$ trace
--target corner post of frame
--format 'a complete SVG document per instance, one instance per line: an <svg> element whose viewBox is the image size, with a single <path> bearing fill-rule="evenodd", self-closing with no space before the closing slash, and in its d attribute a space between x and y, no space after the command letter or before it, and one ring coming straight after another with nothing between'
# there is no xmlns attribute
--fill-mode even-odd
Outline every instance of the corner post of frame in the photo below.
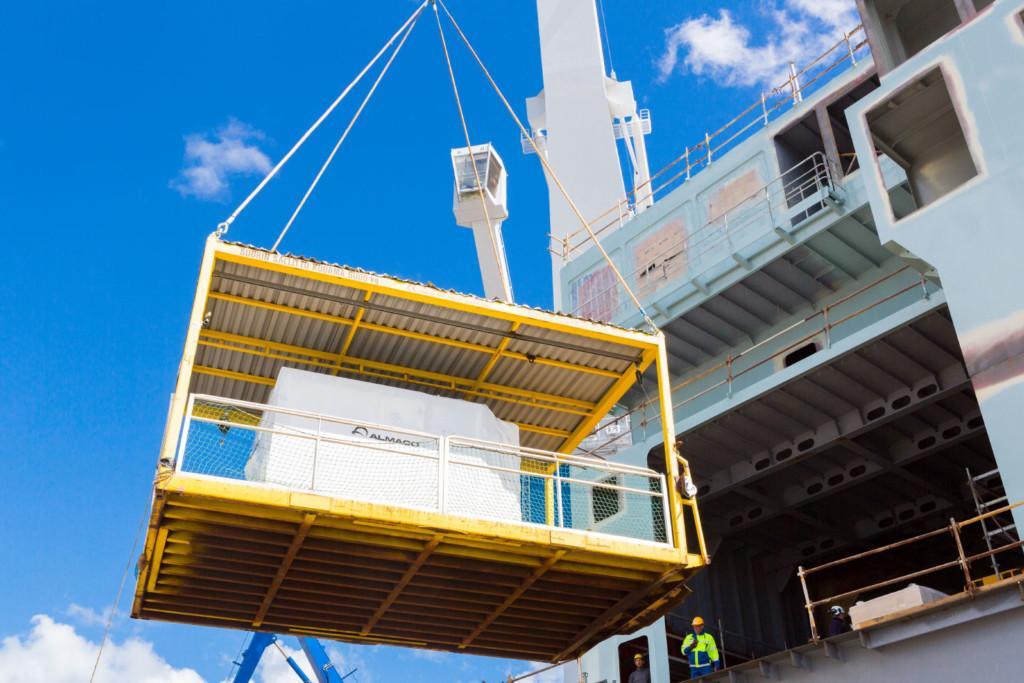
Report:
<svg viewBox="0 0 1024 683"><path fill-rule="evenodd" d="M670 531L673 546L685 553L687 549L687 545L683 515L682 503L676 484L679 480L680 475L675 447L675 424L672 405L671 384L668 368L664 334L659 331L656 364L658 383L658 395L666 469L667 487L671 517Z"/></svg>
<svg viewBox="0 0 1024 683"><path fill-rule="evenodd" d="M709 561L700 517L695 498L685 501L683 499L686 483L692 481L687 460L677 451L671 382L668 368L666 344L664 334L659 331L658 352L656 361L658 381L658 392L664 449L671 518L671 537L675 547L685 553L688 553L684 511L684 507L690 508L700 556L705 563Z"/></svg>
<svg viewBox="0 0 1024 683"><path fill-rule="evenodd" d="M188 394L194 362L198 346L198 338L202 327L209 290L211 285L217 245L220 240L212 233L207 239L198 280L196 293L187 329L184 350L178 373L174 392L158 458L158 463L167 463L172 461L188 403Z"/></svg>

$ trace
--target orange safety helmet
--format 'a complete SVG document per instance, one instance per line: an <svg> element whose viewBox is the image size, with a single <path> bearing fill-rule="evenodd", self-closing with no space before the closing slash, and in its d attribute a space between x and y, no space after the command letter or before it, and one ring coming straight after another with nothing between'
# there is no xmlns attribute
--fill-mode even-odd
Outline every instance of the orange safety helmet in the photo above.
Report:
<svg viewBox="0 0 1024 683"><path fill-rule="evenodd" d="M704 626L704 620L699 616L695 616L691 622L691 626Z"/></svg>

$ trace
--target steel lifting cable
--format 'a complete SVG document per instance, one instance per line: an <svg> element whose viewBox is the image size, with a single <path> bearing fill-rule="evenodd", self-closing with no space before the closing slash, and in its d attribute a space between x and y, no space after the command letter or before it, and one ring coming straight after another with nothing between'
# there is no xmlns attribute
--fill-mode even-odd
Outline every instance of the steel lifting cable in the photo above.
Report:
<svg viewBox="0 0 1024 683"><path fill-rule="evenodd" d="M281 242L290 229L312 193L315 189L340 148L391 66L416 24L419 17L417 16L408 27L357 109L322 166L288 220L271 249L276 252Z"/></svg>
<svg viewBox="0 0 1024 683"><path fill-rule="evenodd" d="M252 637L256 632L246 632L237 654L231 663L231 667L228 674L224 680L232 679L236 669L240 666L240 660Z"/></svg>
<svg viewBox="0 0 1024 683"><path fill-rule="evenodd" d="M127 577L132 565L142 530L149 512L148 504L143 510L135 535L129 557L122 575L116 597L108 615L103 634L91 674L89 678L89 683L93 683L96 676L105 645L107 641L120 603Z"/></svg>
<svg viewBox="0 0 1024 683"><path fill-rule="evenodd" d="M434 0L445 12L449 20L472 55L490 84L515 122L524 138L529 140L530 144L541 163L578 219L589 235L614 274L649 326L654 330L658 328L626 281L593 231L590 226L539 148L532 136L523 124L455 19L442 0Z"/></svg>
<svg viewBox="0 0 1024 683"><path fill-rule="evenodd" d="M231 224L312 134L334 110L347 95L354 88L401 34L416 20L431 0L425 0L391 37L363 69L302 136L227 219L218 225L216 234L221 235L227 232Z"/></svg>
<svg viewBox="0 0 1024 683"><path fill-rule="evenodd" d="M488 211L486 198L473 152L468 127L454 73L451 59L444 33L435 1L433 7L441 43L449 74L453 92L467 148L470 165L473 170L474 176L488 228L488 235L495 261L500 270L504 261L501 255L493 230L493 225Z"/></svg>

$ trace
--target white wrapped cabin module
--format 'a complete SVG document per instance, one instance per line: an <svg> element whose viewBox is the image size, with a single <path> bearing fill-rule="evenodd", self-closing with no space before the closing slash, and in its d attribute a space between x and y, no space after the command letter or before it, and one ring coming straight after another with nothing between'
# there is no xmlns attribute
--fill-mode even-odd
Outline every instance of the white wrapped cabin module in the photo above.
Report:
<svg viewBox="0 0 1024 683"><path fill-rule="evenodd" d="M362 381L282 367L267 402L271 406L340 418L347 422L320 421L321 440L316 444L318 419L266 411L259 426L275 432L259 431L245 471L247 479L322 493L333 497L431 510L438 510L439 437L452 435L499 443L514 449L519 447L519 427L496 418L486 405ZM486 465L519 471L519 457L486 449L453 456L447 479L446 510L452 513L522 520L520 476L473 466Z"/></svg>

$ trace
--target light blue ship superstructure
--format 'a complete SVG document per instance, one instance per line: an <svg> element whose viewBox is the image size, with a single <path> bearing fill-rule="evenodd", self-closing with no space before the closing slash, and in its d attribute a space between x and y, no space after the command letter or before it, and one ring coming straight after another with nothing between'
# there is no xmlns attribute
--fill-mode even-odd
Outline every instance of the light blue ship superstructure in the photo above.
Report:
<svg viewBox="0 0 1024 683"><path fill-rule="evenodd" d="M692 584L695 593L664 623L608 641L581 660L587 683L626 681L634 651L650 651L654 681L678 681L688 673L677 639L693 615L702 614L725 652L727 669L715 677L727 680L1007 680L1024 630L1024 607L1015 568L1023 565L1015 524L1024 522L1022 508L857 562L807 574L807 596L798 571L937 529L1024 498L1024 273L1019 262L1024 251L1024 0L857 0L865 26L843 38L832 53L713 135L686 150L676 164L631 195L640 210L645 193L655 195L653 206L636 212L622 206L595 225L604 248L668 340L680 450L691 462L713 561ZM633 327L645 322L586 233L562 238L561 309ZM827 636L827 606L812 603L829 594L845 607L904 587L915 582L951 595L942 602L863 622L860 630L831 640ZM641 389L626 402L632 443L615 458L647 466L661 428ZM944 570L917 576L913 572L952 561ZM980 553L1010 544L993 558ZM877 585L904 574L906 581Z"/></svg>

